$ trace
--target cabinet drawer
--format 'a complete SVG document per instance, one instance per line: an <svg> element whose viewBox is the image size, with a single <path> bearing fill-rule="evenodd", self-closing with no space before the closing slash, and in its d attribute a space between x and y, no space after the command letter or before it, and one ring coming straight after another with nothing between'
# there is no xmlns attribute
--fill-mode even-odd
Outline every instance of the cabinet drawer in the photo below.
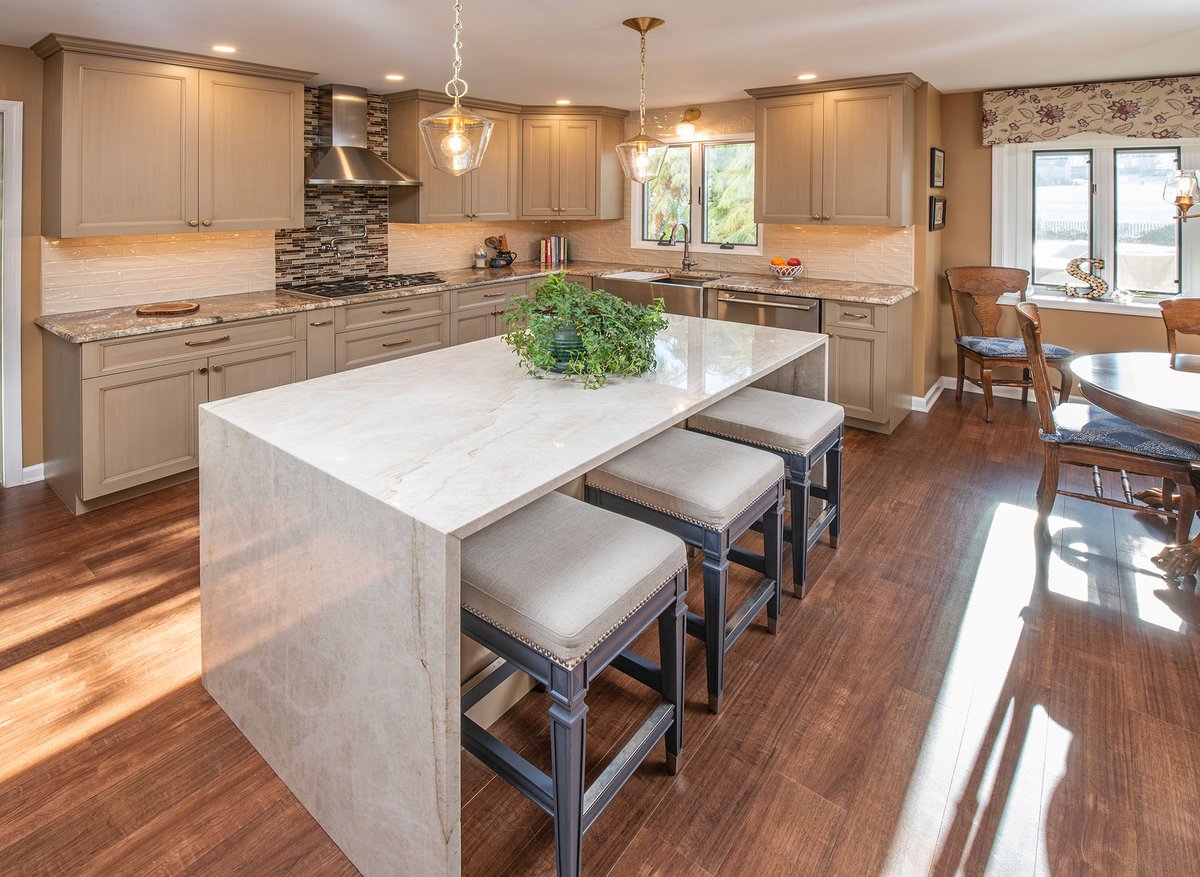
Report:
<svg viewBox="0 0 1200 877"><path fill-rule="evenodd" d="M831 301L826 304L826 328L840 328L867 329L879 331L887 331L887 306L837 301Z"/></svg>
<svg viewBox="0 0 1200 877"><path fill-rule="evenodd" d="M448 293L437 293L426 295L417 295L356 305L349 305L336 311L336 331L341 332L389 324L427 317L444 315L447 311L447 301Z"/></svg>
<svg viewBox="0 0 1200 877"><path fill-rule="evenodd" d="M529 281L516 281L496 284L492 284L455 291L455 310L485 305L490 305L511 297L527 297L529 293Z"/></svg>
<svg viewBox="0 0 1200 877"><path fill-rule="evenodd" d="M337 335L335 343L335 370L339 372L416 354L449 345L450 321L448 317L436 317L400 325L361 329Z"/></svg>
<svg viewBox="0 0 1200 877"><path fill-rule="evenodd" d="M305 336L304 313L272 318L231 322L198 329L189 329L85 343L82 352L82 373L85 378L184 360L198 356L215 355L273 343L303 340Z"/></svg>

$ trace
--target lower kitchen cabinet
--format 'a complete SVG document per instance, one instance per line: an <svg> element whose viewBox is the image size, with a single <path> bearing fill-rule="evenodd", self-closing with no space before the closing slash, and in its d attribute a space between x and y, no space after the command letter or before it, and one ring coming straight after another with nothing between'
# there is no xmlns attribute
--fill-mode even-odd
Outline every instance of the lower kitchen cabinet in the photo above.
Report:
<svg viewBox="0 0 1200 877"><path fill-rule="evenodd" d="M335 370L339 372L421 353L449 345L450 323L448 317L436 316L431 318L417 319L395 324L372 327L340 333L336 336L335 353Z"/></svg>
<svg viewBox="0 0 1200 877"><path fill-rule="evenodd" d="M823 328L829 337L828 370L828 399L844 407L848 425L890 434L911 410L912 353L911 348L911 298L891 306L827 300L824 305Z"/></svg>
<svg viewBox="0 0 1200 877"><path fill-rule="evenodd" d="M304 314L149 335L76 344L48 334L44 338L44 356L46 480L76 514L146 492L190 476L199 463L198 422L200 404L306 379L307 373ZM257 344L255 338L275 339L284 337L292 339Z"/></svg>
<svg viewBox="0 0 1200 877"><path fill-rule="evenodd" d="M509 303L516 298L528 298L530 294L530 281L515 281L455 291L451 330L451 344L462 344L498 336L506 332L502 317Z"/></svg>

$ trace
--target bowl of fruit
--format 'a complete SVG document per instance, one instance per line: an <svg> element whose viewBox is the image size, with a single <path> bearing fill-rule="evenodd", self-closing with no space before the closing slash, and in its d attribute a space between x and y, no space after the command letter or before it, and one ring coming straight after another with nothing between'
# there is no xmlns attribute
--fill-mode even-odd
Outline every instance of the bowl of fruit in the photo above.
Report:
<svg viewBox="0 0 1200 877"><path fill-rule="evenodd" d="M796 258L787 258L777 257L772 259L769 266L772 272L782 281L790 281L795 279L803 270L803 265L800 259Z"/></svg>

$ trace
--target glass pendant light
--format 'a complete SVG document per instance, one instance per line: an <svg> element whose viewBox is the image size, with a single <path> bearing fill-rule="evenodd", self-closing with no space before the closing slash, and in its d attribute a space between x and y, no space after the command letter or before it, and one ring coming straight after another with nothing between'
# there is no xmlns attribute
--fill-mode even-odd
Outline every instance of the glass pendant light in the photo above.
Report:
<svg viewBox="0 0 1200 877"><path fill-rule="evenodd" d="M1186 222L1190 218L1197 218L1190 214L1191 209L1200 202L1200 171L1190 170L1178 170L1169 172L1163 194L1164 200L1175 204L1177 211L1177 220Z"/></svg>
<svg viewBox="0 0 1200 877"><path fill-rule="evenodd" d="M639 134L615 147L625 175L631 180L640 183L645 183L658 175L666 155L666 146L660 141L648 135L645 130L646 102L645 75L645 46L646 32L665 23L662 19L651 17L641 17L624 20L623 25L639 32L640 36L640 67Z"/></svg>
<svg viewBox="0 0 1200 877"><path fill-rule="evenodd" d="M436 168L458 176L479 168L490 139L494 122L462 109L460 99L467 94L468 84L460 76L462 66L460 33L462 29L460 0L454 0L454 58L452 79L445 85L445 92L453 101L453 106L443 111L422 119L419 123L422 138Z"/></svg>

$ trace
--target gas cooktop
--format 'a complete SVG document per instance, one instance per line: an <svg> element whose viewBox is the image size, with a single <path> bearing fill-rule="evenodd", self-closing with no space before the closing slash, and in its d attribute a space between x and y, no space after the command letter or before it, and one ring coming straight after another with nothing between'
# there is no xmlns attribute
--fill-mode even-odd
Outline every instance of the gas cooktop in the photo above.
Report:
<svg viewBox="0 0 1200 877"><path fill-rule="evenodd" d="M345 278L332 281L289 285L285 288L291 291L331 298L338 298L383 291L429 285L440 284L444 282L436 273L396 274L379 277L359 277Z"/></svg>

